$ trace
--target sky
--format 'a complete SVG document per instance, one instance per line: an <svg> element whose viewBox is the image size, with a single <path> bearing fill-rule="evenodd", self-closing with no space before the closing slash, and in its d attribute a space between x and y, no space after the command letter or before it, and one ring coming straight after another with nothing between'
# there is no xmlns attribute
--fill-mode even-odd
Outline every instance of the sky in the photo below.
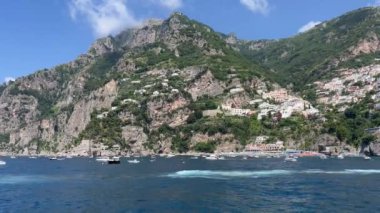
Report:
<svg viewBox="0 0 380 213"><path fill-rule="evenodd" d="M215 30L226 34L233 33L239 38L249 40L286 38L307 31L317 24L356 9L369 6L380 6L380 0L32 0L1 0L0 9L0 82L6 82L18 77L27 75L44 68L50 68L60 64L69 62L87 51L92 43L98 38L110 35L114 35L126 28L138 26L146 20L153 18L165 19L175 11L182 12L190 18L205 23Z"/></svg>

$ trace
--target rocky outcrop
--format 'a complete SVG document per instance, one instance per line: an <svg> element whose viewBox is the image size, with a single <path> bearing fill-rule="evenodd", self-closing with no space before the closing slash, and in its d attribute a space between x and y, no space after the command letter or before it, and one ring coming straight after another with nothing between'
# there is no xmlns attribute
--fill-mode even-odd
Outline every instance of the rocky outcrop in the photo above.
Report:
<svg viewBox="0 0 380 213"><path fill-rule="evenodd" d="M171 96L170 98L160 97L154 99L148 103L148 115L152 120L150 124L152 128L157 128L164 124L167 124L172 127L176 127L185 123L188 117L191 113L190 109L184 108L190 103L186 99L180 96L176 97L177 96ZM169 99L173 99L173 101L169 101Z"/></svg>
<svg viewBox="0 0 380 213"><path fill-rule="evenodd" d="M380 41L376 33L372 32L370 32L369 34L368 32L367 38L363 39L355 46L350 48L349 51L351 53L350 57L352 58L357 56L361 54L367 54L374 53L378 51L380 51Z"/></svg>
<svg viewBox="0 0 380 213"><path fill-rule="evenodd" d="M104 55L104 54L116 51L117 48L114 41L113 37L109 36L108 37L99 39L92 45L90 49L89 54L90 55L93 57Z"/></svg>
<svg viewBox="0 0 380 213"><path fill-rule="evenodd" d="M197 98L202 96L205 95L212 97L223 94L225 88L225 84L215 79L211 72L212 71L208 71L203 75L201 76L192 83L191 82L190 86L185 90L191 94L193 100L197 100Z"/></svg>
<svg viewBox="0 0 380 213"><path fill-rule="evenodd" d="M316 142L313 148L315 150L321 151L325 151L327 147L336 146L340 146L341 144L341 142L334 136L327 134L321 134L323 135L319 135L316 139Z"/></svg>
<svg viewBox="0 0 380 213"><path fill-rule="evenodd" d="M216 142L216 148L215 152L231 152L242 151L243 147L235 138L233 134L222 134L218 133L214 135L210 136L207 134L203 134L197 133L191 137L190 144L191 147L194 147L197 143L210 142Z"/></svg>
<svg viewBox="0 0 380 213"><path fill-rule="evenodd" d="M363 144L361 147L360 153L363 154L370 156L380 156L380 142L376 141L377 142L371 142L368 144L367 145Z"/></svg>
<svg viewBox="0 0 380 213"><path fill-rule="evenodd" d="M149 152L145 147L148 140L148 136L144 133L143 128L138 126L126 126L122 128L122 136L125 141L130 145L129 150L133 153L138 153L142 154L143 153L149 153Z"/></svg>

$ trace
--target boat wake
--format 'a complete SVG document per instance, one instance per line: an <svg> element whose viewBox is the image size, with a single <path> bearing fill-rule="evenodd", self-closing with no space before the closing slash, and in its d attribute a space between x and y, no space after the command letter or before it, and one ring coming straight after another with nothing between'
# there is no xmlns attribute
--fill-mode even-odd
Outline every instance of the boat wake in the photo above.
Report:
<svg viewBox="0 0 380 213"><path fill-rule="evenodd" d="M252 178L269 177L284 176L298 174L325 174L348 175L361 175L380 174L380 170L371 170L349 169L334 171L322 170L271 170L249 171L224 171L202 170L185 170L179 171L165 175L165 177L174 178L198 178L217 179L221 179L244 178Z"/></svg>
<svg viewBox="0 0 380 213"><path fill-rule="evenodd" d="M41 176L23 175L25 176L19 175L3 175L5 176L0 176L0 185L9 184L19 184L38 183L43 183L48 182L55 181L55 179L50 177L45 176Z"/></svg>

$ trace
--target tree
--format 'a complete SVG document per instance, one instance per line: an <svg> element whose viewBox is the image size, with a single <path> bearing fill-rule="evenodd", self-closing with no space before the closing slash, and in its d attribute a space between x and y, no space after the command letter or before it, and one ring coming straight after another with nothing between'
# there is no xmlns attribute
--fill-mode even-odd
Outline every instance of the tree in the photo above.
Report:
<svg viewBox="0 0 380 213"><path fill-rule="evenodd" d="M262 128L260 121L256 119L258 118L254 117L251 120L250 124L250 128L251 134L252 136L256 136L260 135Z"/></svg>
<svg viewBox="0 0 380 213"><path fill-rule="evenodd" d="M346 118L355 119L356 117L356 112L353 108L349 108L345 110L344 114Z"/></svg>
<svg viewBox="0 0 380 213"><path fill-rule="evenodd" d="M349 136L349 132L347 128L341 125L339 125L336 129L336 135L339 140L342 141L346 140Z"/></svg>

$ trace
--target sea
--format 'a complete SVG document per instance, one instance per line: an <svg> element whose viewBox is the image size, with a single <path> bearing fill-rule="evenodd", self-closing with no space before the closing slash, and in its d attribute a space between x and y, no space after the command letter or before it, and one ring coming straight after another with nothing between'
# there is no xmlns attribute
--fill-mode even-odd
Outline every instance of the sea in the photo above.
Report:
<svg viewBox="0 0 380 213"><path fill-rule="evenodd" d="M0 166L0 212L165 212L380 212L380 159L365 160L361 158L329 159L324 160L317 158L301 158L296 162L285 162L283 158L229 158L221 160L192 159L188 157L163 158L158 157L154 160L148 157L138 159L140 163L128 163L129 158L121 158L121 165L108 165L89 158L76 158L54 161L44 158L30 159L21 157L14 159L0 158L8 163L4 166Z"/></svg>

